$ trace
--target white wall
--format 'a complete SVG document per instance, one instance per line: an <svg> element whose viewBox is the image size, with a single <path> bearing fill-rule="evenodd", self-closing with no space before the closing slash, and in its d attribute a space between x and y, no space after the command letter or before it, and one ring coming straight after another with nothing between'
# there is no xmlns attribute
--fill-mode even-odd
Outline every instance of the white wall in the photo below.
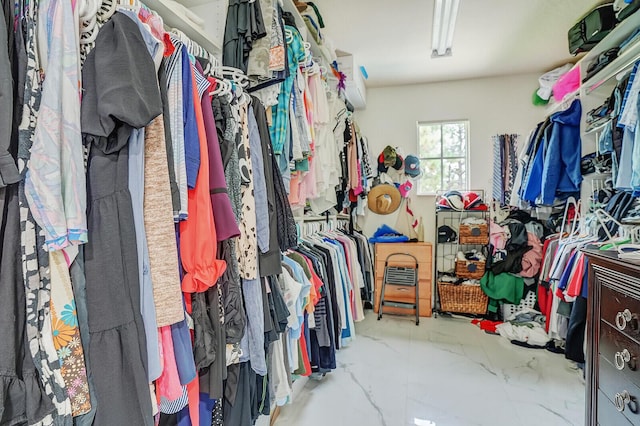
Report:
<svg viewBox="0 0 640 426"><path fill-rule="evenodd" d="M371 155L375 158L386 145L399 146L405 154L417 153L417 122L463 119L470 120L470 149L469 158L470 188L483 189L490 197L493 161L492 136L505 133L515 133L520 135L520 149L525 142L531 130L544 116L544 108L533 106L531 99L537 84L538 74L427 84L369 88L367 92L367 106L365 110L356 112L356 119L362 132L368 138ZM434 241L435 232L434 215L434 196L416 196L414 187L411 200L414 214L424 218L425 241ZM370 235L383 223L394 226L397 214L382 216L368 212L361 224L366 235Z"/></svg>

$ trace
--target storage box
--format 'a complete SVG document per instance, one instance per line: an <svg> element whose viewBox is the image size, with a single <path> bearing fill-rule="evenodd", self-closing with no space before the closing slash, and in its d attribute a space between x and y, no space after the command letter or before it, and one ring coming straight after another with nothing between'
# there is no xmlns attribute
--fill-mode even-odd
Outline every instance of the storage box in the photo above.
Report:
<svg viewBox="0 0 640 426"><path fill-rule="evenodd" d="M470 279L480 279L484 275L485 269L485 261L463 260L456 260L455 273L459 278Z"/></svg>
<svg viewBox="0 0 640 426"><path fill-rule="evenodd" d="M345 87L346 97L356 110L366 109L366 92L365 79L359 66L353 55L342 51L336 51L338 67L340 71L346 75Z"/></svg>
<svg viewBox="0 0 640 426"><path fill-rule="evenodd" d="M489 243L488 224L484 223L482 224L462 224L462 222L459 226L459 244L481 245L485 245Z"/></svg>
<svg viewBox="0 0 640 426"><path fill-rule="evenodd" d="M505 320L515 313L523 311L527 308L534 309L537 298L535 291L530 291L521 301L518 305L507 303L503 303L501 306L501 311L503 320Z"/></svg>

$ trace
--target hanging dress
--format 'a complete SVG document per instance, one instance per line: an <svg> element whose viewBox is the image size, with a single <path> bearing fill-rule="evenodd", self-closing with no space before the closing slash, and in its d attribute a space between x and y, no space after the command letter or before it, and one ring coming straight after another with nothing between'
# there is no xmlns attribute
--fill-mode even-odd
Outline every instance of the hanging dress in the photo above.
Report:
<svg viewBox="0 0 640 426"><path fill-rule="evenodd" d="M49 269L49 255L42 248L45 244L45 233L37 224L29 208L25 191L24 179L19 183L18 198L20 209L20 216L22 275L26 296L26 331L29 349L46 394L56 407L56 414L44 420L44 424L72 425L71 407L54 344L51 328L51 314L50 310L51 288ZM24 25L24 55L27 61L23 64L24 84L22 118L19 128L18 145L18 167L23 178L27 171L41 98L41 85L36 40L36 28L38 1L30 2L30 7L20 24Z"/></svg>
<svg viewBox="0 0 640 426"><path fill-rule="evenodd" d="M128 141L132 129L144 127L163 110L153 62L137 25L128 17L118 12L101 29L96 40L96 46L89 54L83 68L82 128L85 144L90 146L87 174L87 193L88 199L87 220L90 238L85 250L88 319L91 341L88 350L90 361L95 367L93 374L98 404L94 425L132 424L153 426L152 409L147 377L146 342L140 307L140 287L132 203L128 187Z"/></svg>

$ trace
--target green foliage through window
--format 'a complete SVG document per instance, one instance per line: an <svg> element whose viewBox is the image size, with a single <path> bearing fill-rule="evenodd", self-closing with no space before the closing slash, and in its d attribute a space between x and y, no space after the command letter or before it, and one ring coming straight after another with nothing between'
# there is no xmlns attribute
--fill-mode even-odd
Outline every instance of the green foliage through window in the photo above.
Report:
<svg viewBox="0 0 640 426"><path fill-rule="evenodd" d="M468 121L456 121L454 122L418 123L418 154L421 160L422 174L418 183L418 194L432 194L442 190L455 189L466 189L468 185L467 153L468 145Z"/></svg>

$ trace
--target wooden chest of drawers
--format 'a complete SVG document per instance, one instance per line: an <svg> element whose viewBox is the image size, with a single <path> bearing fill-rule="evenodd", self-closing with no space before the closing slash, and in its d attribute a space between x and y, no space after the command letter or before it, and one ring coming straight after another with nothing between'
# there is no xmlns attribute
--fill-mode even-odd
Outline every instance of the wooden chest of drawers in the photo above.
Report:
<svg viewBox="0 0 640 426"><path fill-rule="evenodd" d="M589 274L589 304L587 316L587 352L586 425L640 425L640 265L617 259L615 254L587 251L590 263Z"/></svg>
<svg viewBox="0 0 640 426"><path fill-rule="evenodd" d="M377 243L375 247L375 277L374 310L377 314L386 258L392 253L406 253L415 256L418 260L418 281L420 298L419 305L419 316L429 318L432 314L432 245L428 243ZM413 288L406 288L387 286L385 299L410 303L415 299ZM389 266L413 266L411 258L395 258L390 261ZM384 313L398 313L411 315L415 311L390 307L384 307Z"/></svg>

